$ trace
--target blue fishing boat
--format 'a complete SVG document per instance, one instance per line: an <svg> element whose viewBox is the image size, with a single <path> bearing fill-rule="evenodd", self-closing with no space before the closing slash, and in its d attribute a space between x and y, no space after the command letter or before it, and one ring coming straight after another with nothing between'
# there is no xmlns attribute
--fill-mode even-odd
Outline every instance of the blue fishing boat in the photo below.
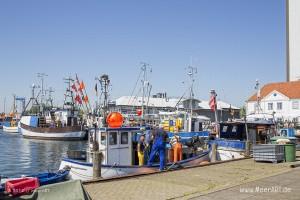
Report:
<svg viewBox="0 0 300 200"><path fill-rule="evenodd" d="M44 185L52 184L65 181L69 173L69 170L65 170L67 169L63 170L59 170L59 171L55 173L49 172L41 173L27 176L30 177L35 177L39 179L39 182L41 186Z"/></svg>
<svg viewBox="0 0 300 200"><path fill-rule="evenodd" d="M8 117L2 116L0 118L0 129L3 129L3 126L5 126L9 127L12 120L12 117Z"/></svg>

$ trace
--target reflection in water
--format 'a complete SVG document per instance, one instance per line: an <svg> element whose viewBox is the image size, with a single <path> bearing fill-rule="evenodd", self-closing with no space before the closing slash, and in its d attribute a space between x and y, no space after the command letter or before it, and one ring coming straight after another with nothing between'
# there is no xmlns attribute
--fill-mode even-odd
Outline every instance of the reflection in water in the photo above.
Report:
<svg viewBox="0 0 300 200"><path fill-rule="evenodd" d="M59 168L61 157L66 156L67 150L85 150L87 142L85 141L55 141L39 140L29 139L23 138L20 134L16 135L3 133L1 129L0 134L0 175L12 177L37 173L41 172L57 170Z"/></svg>

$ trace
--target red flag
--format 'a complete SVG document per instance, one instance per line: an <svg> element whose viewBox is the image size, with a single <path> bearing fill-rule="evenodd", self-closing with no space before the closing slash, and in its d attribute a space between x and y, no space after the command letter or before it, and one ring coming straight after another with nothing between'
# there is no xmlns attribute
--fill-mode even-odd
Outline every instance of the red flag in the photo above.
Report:
<svg viewBox="0 0 300 200"><path fill-rule="evenodd" d="M87 95L83 97L83 101L86 103L87 103L89 99L88 100L88 96Z"/></svg>
<svg viewBox="0 0 300 200"><path fill-rule="evenodd" d="M82 80L79 86L80 90L81 90L85 89L85 85L84 84Z"/></svg>
<svg viewBox="0 0 300 200"><path fill-rule="evenodd" d="M82 104L82 101L79 95L76 95L75 100L77 102L79 103L77 104Z"/></svg>
<svg viewBox="0 0 300 200"><path fill-rule="evenodd" d="M209 103L209 105L212 111L215 111L217 107L216 98L217 97L213 94L212 93Z"/></svg>
<svg viewBox="0 0 300 200"><path fill-rule="evenodd" d="M76 92L77 92L77 88L75 84L75 83L70 87Z"/></svg>

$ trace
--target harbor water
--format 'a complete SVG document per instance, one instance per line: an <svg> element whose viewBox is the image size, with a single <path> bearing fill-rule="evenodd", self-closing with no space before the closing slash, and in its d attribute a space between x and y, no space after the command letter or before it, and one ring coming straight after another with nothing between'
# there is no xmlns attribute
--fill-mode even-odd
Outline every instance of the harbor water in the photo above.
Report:
<svg viewBox="0 0 300 200"><path fill-rule="evenodd" d="M28 175L42 172L53 171L58 170L62 156L66 156L68 150L85 150L87 143L86 141L59 141L39 140L23 138L20 133L16 134L11 134L5 133L0 129L0 175L8 177L17 177L23 175Z"/></svg>

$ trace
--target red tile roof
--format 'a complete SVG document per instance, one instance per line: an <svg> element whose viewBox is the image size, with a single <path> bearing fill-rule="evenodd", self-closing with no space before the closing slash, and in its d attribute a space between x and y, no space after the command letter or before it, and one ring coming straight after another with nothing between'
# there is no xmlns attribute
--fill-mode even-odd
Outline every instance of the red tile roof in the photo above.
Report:
<svg viewBox="0 0 300 200"><path fill-rule="evenodd" d="M260 93L261 99L265 97L275 90L281 93L291 99L300 99L300 81L292 81L290 82L286 82L270 83L263 86ZM257 99L256 92L255 94L251 96L248 100L249 101L256 101Z"/></svg>

